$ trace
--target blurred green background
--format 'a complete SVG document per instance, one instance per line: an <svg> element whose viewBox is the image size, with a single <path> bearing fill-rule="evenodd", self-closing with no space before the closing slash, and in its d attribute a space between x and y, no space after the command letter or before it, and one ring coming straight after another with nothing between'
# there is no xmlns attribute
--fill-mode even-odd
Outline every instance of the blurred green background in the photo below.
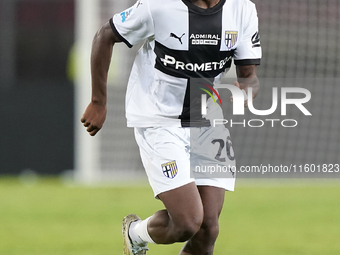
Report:
<svg viewBox="0 0 340 255"><path fill-rule="evenodd" d="M144 218L162 208L162 203L154 199L151 189L146 182L137 147L133 137L133 130L126 128L124 113L124 97L129 70L138 46L130 50L124 45L117 45L114 55L109 86L108 118L100 136L95 138L100 152L95 160L98 165L89 181L95 181L90 185L82 185L75 176L76 160L84 162L88 158L77 154L77 131L80 115L75 109L77 89L75 78L79 66L76 60L79 23L78 7L89 0L0 0L0 113L2 132L0 139L0 255L53 255L122 254L121 221L126 214L135 213ZM308 88L312 94L312 99L308 107L314 114L310 119L297 117L302 124L295 129L272 128L252 129L232 128L233 143L238 163L243 165L307 163L328 164L339 163L340 97L340 32L340 0L254 0L258 10L263 58L258 74L264 88L258 98L261 107L266 110L270 106L272 79L312 77L313 83L291 85ZM215 254L220 255L340 255L339 235L340 231L340 188L339 179L329 180L316 179L237 180L236 191L226 194L226 202L221 218L221 228ZM91 20L98 28L114 14L133 4L134 0L124 1L112 0L90 0L98 2L98 17ZM150 245L150 255L178 254L182 244L166 246ZM91 46L91 38L84 42ZM88 91L90 84L82 84ZM81 65L89 65L88 59ZM90 12L84 17L91 19Z"/></svg>
<svg viewBox="0 0 340 255"><path fill-rule="evenodd" d="M0 254L7 255L93 255L122 254L121 222L123 217L131 212L145 218L162 208L162 203L152 198L153 193L146 183L128 184L121 183L110 187L90 187L78 186L68 180L56 178L30 178L26 179L6 178L0 180ZM340 255L339 235L340 231L340 187L339 182L320 180L316 182L309 181L301 182L282 180L262 181L252 182L241 180L235 192L226 193L225 205L220 220L221 229L214 254L219 255L231 254L236 255ZM183 244L164 246L149 245L151 255L177 255Z"/></svg>

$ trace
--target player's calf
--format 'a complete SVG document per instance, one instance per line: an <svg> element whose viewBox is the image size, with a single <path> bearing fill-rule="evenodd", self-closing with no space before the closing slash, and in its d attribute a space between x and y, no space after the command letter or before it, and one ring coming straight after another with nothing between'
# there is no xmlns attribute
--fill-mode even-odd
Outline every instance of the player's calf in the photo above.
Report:
<svg viewBox="0 0 340 255"><path fill-rule="evenodd" d="M200 254L208 255L213 254L214 246L219 233L219 229L218 222L203 222L199 231L188 241L183 249L180 254L181 255L202 255Z"/></svg>
<svg viewBox="0 0 340 255"><path fill-rule="evenodd" d="M148 228L150 235L156 243L161 244L169 244L177 242L184 242L188 240L197 233L200 229L202 223L203 217L203 211L198 211L194 213L190 214L184 211L178 215L170 215L167 210L163 210L155 213L150 220Z"/></svg>

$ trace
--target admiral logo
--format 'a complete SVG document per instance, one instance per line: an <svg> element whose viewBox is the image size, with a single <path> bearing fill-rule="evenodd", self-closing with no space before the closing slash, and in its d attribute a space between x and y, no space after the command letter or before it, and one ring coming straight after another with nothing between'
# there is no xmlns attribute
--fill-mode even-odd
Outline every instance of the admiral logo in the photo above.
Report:
<svg viewBox="0 0 340 255"><path fill-rule="evenodd" d="M230 56L218 62L213 62L199 63L201 64L195 63L185 63L181 61L177 61L174 57L167 55L164 56L166 57L159 59L163 62L164 66L170 66L178 70L190 71L194 72L201 71L205 72L206 71L214 71L223 69L225 65L232 57Z"/></svg>
<svg viewBox="0 0 340 255"><path fill-rule="evenodd" d="M214 35L210 34L191 34L189 39L191 40L191 44L194 45L218 45L218 41L221 40L218 34Z"/></svg>
<svg viewBox="0 0 340 255"><path fill-rule="evenodd" d="M170 162L169 162L161 165L164 176L166 176L168 178L172 179L177 175L178 171L177 165L175 160Z"/></svg>

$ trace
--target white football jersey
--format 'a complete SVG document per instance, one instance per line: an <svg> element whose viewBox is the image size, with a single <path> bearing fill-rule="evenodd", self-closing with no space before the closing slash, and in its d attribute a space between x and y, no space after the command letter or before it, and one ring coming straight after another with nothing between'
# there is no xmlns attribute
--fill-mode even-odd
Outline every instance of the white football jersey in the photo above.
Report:
<svg viewBox="0 0 340 255"><path fill-rule="evenodd" d="M110 23L115 34L130 47L141 41L146 41L138 52L131 71L126 96L126 114L128 127L182 126L190 126L190 113L193 102L191 79L201 79L211 82L223 72L229 71L233 58L236 65L260 65L261 49L258 31L258 20L255 5L248 0L222 0L212 8L204 9L197 7L188 0L138 0L136 4L130 8L113 16Z"/></svg>

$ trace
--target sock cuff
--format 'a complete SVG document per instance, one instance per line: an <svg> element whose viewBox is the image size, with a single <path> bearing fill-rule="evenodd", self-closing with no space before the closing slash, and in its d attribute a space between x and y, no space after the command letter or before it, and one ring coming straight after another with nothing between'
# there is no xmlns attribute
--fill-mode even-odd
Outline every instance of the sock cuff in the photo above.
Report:
<svg viewBox="0 0 340 255"><path fill-rule="evenodd" d="M147 227L148 223L152 216L149 217L142 221L137 225L135 229L136 233L140 238L141 239L146 242L155 244L155 243L150 236L148 232Z"/></svg>

